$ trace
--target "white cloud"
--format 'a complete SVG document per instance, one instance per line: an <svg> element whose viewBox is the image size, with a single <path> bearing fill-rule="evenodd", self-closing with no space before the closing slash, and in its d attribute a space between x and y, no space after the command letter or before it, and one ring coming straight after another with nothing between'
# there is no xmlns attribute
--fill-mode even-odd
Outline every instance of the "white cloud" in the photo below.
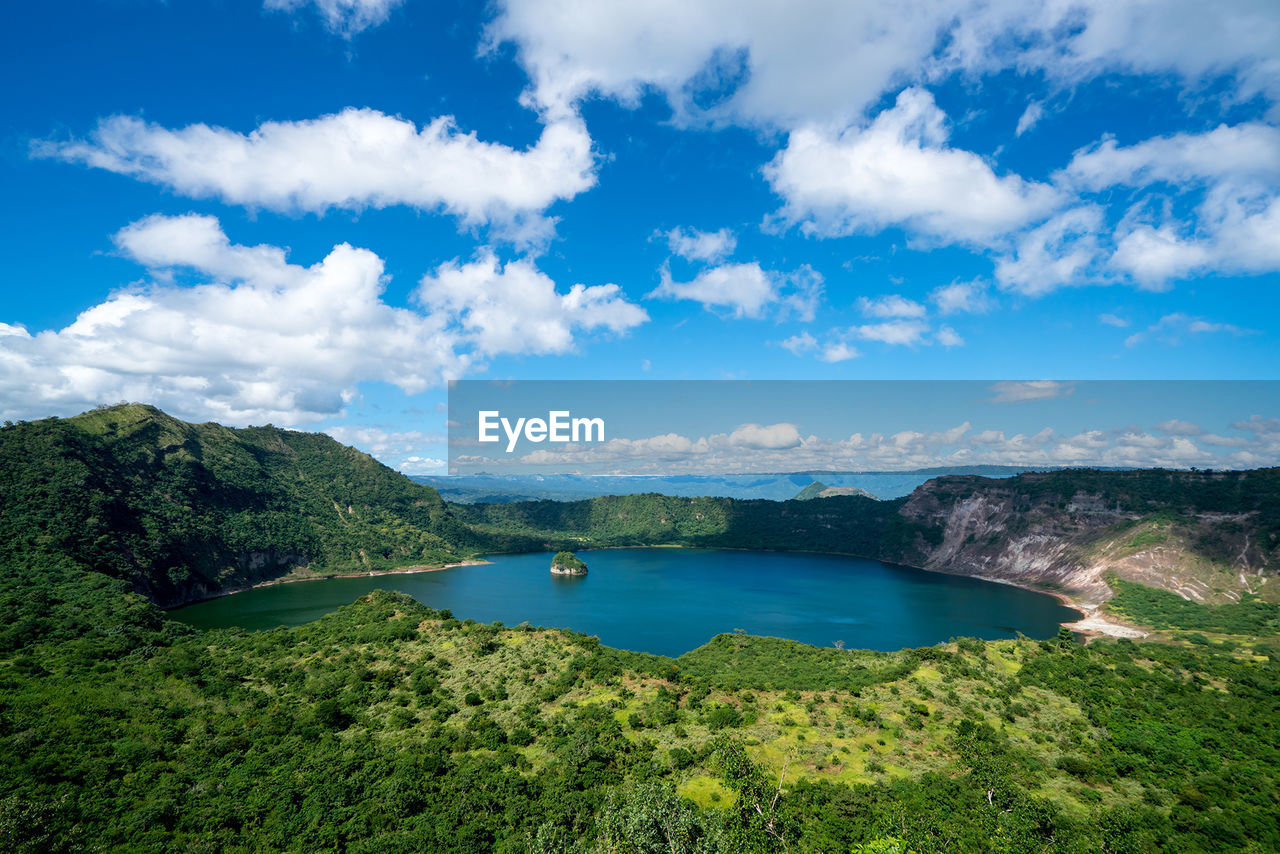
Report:
<svg viewBox="0 0 1280 854"><path fill-rule="evenodd" d="M799 471L803 470L906 470L924 467L992 464L1043 467L1070 465L1135 467L1256 466L1280 463L1280 421L1255 418L1232 425L1246 435L1224 437L1209 435L1157 435L1130 428L1088 430L1072 435L1058 435L1051 427L1011 435L990 426L976 431L968 420L948 429L936 431L902 430L891 433L855 434L842 439L801 435L796 425L746 425L732 432L690 438L676 433L638 439L614 439L604 443L571 445L555 450L538 450L521 458L520 463L549 467L555 470L621 474L655 474ZM475 456L464 461L474 469L493 462ZM1234 451L1226 457L1208 447L1230 448Z"/></svg>
<svg viewBox="0 0 1280 854"><path fill-rule="evenodd" d="M1076 152L1060 177L1073 184L1094 191L1118 185L1146 186L1154 182L1165 182L1180 185L1199 181L1242 180L1274 181L1280 178L1280 129L1265 124L1250 123L1234 126L1222 125L1211 131L1199 134L1185 133L1152 138L1130 146L1119 146L1114 138L1107 138L1090 147Z"/></svg>
<svg viewBox="0 0 1280 854"><path fill-rule="evenodd" d="M1010 69L1029 74L1041 72L1058 85L1069 86L1107 72L1178 75L1189 88L1225 75L1234 75L1237 101L1261 92L1275 101L1280 92L1277 72L1280 18L1273 4L1256 0L1136 2L1132 0L1041 0L914 0L904 3L855 3L809 0L779 4L770 0L708 0L678 3L662 0L504 0L488 35L492 44L510 41L532 82L528 100L547 110L569 111L584 97L596 93L634 106L649 89L664 93L679 122L724 121L792 128L808 122L848 124L892 87L935 79L955 71L978 75Z"/></svg>
<svg viewBox="0 0 1280 854"><path fill-rule="evenodd" d="M896 294L892 294L872 299L865 297L859 297L857 303L861 312L868 317L881 318L921 318L926 314L925 306Z"/></svg>
<svg viewBox="0 0 1280 854"><path fill-rule="evenodd" d="M807 263L794 270L780 276L779 292L780 296L779 319L783 320L793 317L801 322L813 322L824 295L824 277Z"/></svg>
<svg viewBox="0 0 1280 854"><path fill-rule="evenodd" d="M898 319L881 323L856 326L852 331L860 338L882 342L886 344L913 347L923 343L930 328L928 324L919 320Z"/></svg>
<svg viewBox="0 0 1280 854"><path fill-rule="evenodd" d="M1036 381L1003 381L993 384L990 389L996 394L991 400L992 404L1013 403L1060 398L1074 393L1073 383L1048 380L1038 380Z"/></svg>
<svg viewBox="0 0 1280 854"><path fill-rule="evenodd" d="M497 282L473 276L469 298L432 303L429 313L394 307L382 301L385 280L383 260L370 251L341 244L310 267L288 263L283 248L232 244L213 217L191 215L176 217L152 216L121 230L114 238L121 252L154 271L154 284L122 290L80 314L69 327L32 334L18 326L0 328L0 394L7 417L79 412L100 403L133 400L148 401L184 417L236 424L270 421L295 425L335 416L355 397L360 382L381 381L413 394L467 372L478 358L495 352L558 352L569 346L558 330L606 327L618 332L644 319L643 311L623 301L614 286L574 287L567 296L556 293L553 284L522 261L507 266L507 277L488 264ZM525 310L510 338L500 337L473 313L492 291ZM205 282L189 288L167 284L174 269L188 269Z"/></svg>
<svg viewBox="0 0 1280 854"><path fill-rule="evenodd" d="M648 294L648 298L697 301L709 310L720 308L731 309L734 317L760 318L772 307L777 307L780 319L794 316L802 322L812 321L823 293L823 277L806 264L788 274L763 270L757 262L725 264L700 271L693 280L686 282L675 281L666 265L661 269L661 285Z"/></svg>
<svg viewBox="0 0 1280 854"><path fill-rule="evenodd" d="M806 331L803 331L796 335L779 342L781 346L797 356L816 350L819 345L816 338Z"/></svg>
<svg viewBox="0 0 1280 854"><path fill-rule="evenodd" d="M650 298L699 301L705 308L730 308L735 317L761 317L765 308L777 299L776 283L756 262L741 264L727 264L702 271L690 282L676 282L667 268L663 267L661 285L649 294Z"/></svg>
<svg viewBox="0 0 1280 854"><path fill-rule="evenodd" d="M405 0L264 0L264 9L291 12L309 5L314 5L329 31L347 38L385 22L393 9L401 5Z"/></svg>
<svg viewBox="0 0 1280 854"><path fill-rule="evenodd" d="M829 363L838 363L860 357L859 351L846 342L837 340L825 345L818 357L822 361Z"/></svg>
<svg viewBox="0 0 1280 854"><path fill-rule="evenodd" d="M416 297L430 311L450 317L466 334L479 353L486 356L520 353L565 353L574 347L576 331L589 333L602 328L618 335L648 320L647 312L626 300L624 292L615 284L589 286L575 283L567 294L558 293L555 283L526 259L501 264L491 252L465 265L457 260L440 265L435 272L422 278Z"/></svg>
<svg viewBox="0 0 1280 854"><path fill-rule="evenodd" d="M1141 75L1174 73L1191 89L1223 76L1235 76L1235 87L1225 96L1241 102L1262 92L1274 102L1280 94L1276 59L1280 36L1280 15L1272 4L1255 0L1226 0L1209 6L1196 0L1166 0L1157 4L1135 0L1073 0L1069 2L1011 2L986 3L957 14L958 25L944 61L952 69L991 72L1002 68L1040 69L1058 83L1068 85L1113 71Z"/></svg>
<svg viewBox="0 0 1280 854"><path fill-rule="evenodd" d="M794 424L782 423L765 426L752 423L739 426L729 435L729 442L733 445L753 449L776 450L797 447L802 441L797 428Z"/></svg>
<svg viewBox="0 0 1280 854"><path fill-rule="evenodd" d="M1178 419L1169 419L1156 425L1157 429L1163 432L1179 436L1197 436L1201 435L1205 432L1195 424Z"/></svg>
<svg viewBox="0 0 1280 854"><path fill-rule="evenodd" d="M785 203L778 215L783 222L800 224L804 232L821 236L839 236L897 226L928 240L984 246L1000 243L1009 233L1045 217L1063 201L1057 189L1012 175L1000 177L976 154L947 146L946 117L925 89L908 89L899 94L895 106L879 114L869 126L837 133L814 125L792 130L787 145L765 169L766 178Z"/></svg>
<svg viewBox="0 0 1280 854"><path fill-rule="evenodd" d="M964 345L964 340L955 330L948 326L942 326L936 334L936 339L938 343L947 348L955 347Z"/></svg>
<svg viewBox="0 0 1280 854"><path fill-rule="evenodd" d="M995 272L996 279L1001 288L1031 296L1039 296L1063 286L1081 284L1088 282L1088 274L1099 254L1097 233L1103 226L1105 217L1097 205L1086 205L1066 210L1020 236L1015 253L997 258Z"/></svg>
<svg viewBox="0 0 1280 854"><path fill-rule="evenodd" d="M459 131L450 116L440 117L419 129L412 122L374 110L349 108L339 113L297 122L266 122L248 134L201 124L173 130L132 117L118 116L102 120L87 141L43 142L33 145L33 154L81 163L165 186L177 194L278 211L323 213L332 208L355 210L401 205L453 214L468 226L495 224L518 237L544 238L549 228L541 213L557 200L572 198L595 184L591 139L580 119L567 119L547 124L535 145L524 152Z"/></svg>
<svg viewBox="0 0 1280 854"><path fill-rule="evenodd" d="M1100 323L1117 328L1125 328L1129 326L1130 322L1113 313L1101 313L1098 318Z"/></svg>
<svg viewBox="0 0 1280 854"><path fill-rule="evenodd" d="M408 475L443 475L447 473L447 460L436 458L423 457L412 455L388 463L402 473Z"/></svg>
<svg viewBox="0 0 1280 854"><path fill-rule="evenodd" d="M1280 418L1272 417L1265 417L1255 414L1244 420L1231 423L1232 428L1262 435L1275 435L1280 434Z"/></svg>
<svg viewBox="0 0 1280 854"><path fill-rule="evenodd" d="M671 252L688 260L712 263L722 260L732 254L736 247L736 237L730 229L724 228L714 232L705 232L694 229L685 229L678 226L665 234Z"/></svg>
<svg viewBox="0 0 1280 854"><path fill-rule="evenodd" d="M930 293L929 298L943 315L962 313L985 313L993 306L984 282L976 281L956 282L935 289Z"/></svg>
<svg viewBox="0 0 1280 854"><path fill-rule="evenodd" d="M1251 334L1252 330L1245 329L1231 324L1210 321L1182 313L1173 313L1164 316L1144 331L1132 334L1125 341L1126 346L1133 347L1152 339L1170 346L1179 345L1187 336L1217 333L1226 333L1237 336Z"/></svg>
<svg viewBox="0 0 1280 854"><path fill-rule="evenodd" d="M1020 117L1017 123L1015 131L1015 136L1020 137L1035 126L1043 116L1044 112L1042 103L1033 101L1029 104Z"/></svg>
<svg viewBox="0 0 1280 854"><path fill-rule="evenodd" d="M447 443L447 436L442 433L431 433L423 431L391 431L372 426L359 426L339 425L324 428L324 432L339 442L355 447L381 460L413 454L429 446L439 446Z"/></svg>
<svg viewBox="0 0 1280 854"><path fill-rule="evenodd" d="M1116 248L1109 262L1113 267L1131 276L1140 286L1156 291L1168 288L1170 280L1205 272L1258 274L1280 270L1280 194L1269 192L1250 192L1227 182L1209 191L1195 212L1193 230L1168 219L1156 225L1132 221L1123 223L1117 234Z"/></svg>
<svg viewBox="0 0 1280 854"><path fill-rule="evenodd" d="M1280 178L1280 129L1259 122L1231 126L1223 125L1204 133L1183 133L1149 139L1123 148L1112 138L1077 152L1068 166L1056 177L1061 183L1095 193L1120 186L1140 188L1144 201L1134 204L1116 229L1109 265L1148 290L1164 290L1172 280L1203 272L1262 273L1280 269L1280 196L1275 189ZM1204 191L1186 222L1173 218L1168 197L1147 193L1153 184L1165 184L1177 195Z"/></svg>
<svg viewBox="0 0 1280 854"><path fill-rule="evenodd" d="M1170 279L1183 276L1196 269L1205 266L1212 256L1206 247L1180 239L1170 223L1157 228L1146 225L1139 225L1119 239L1110 260L1111 265L1127 273L1142 286L1154 290L1163 290Z"/></svg>
<svg viewBox="0 0 1280 854"><path fill-rule="evenodd" d="M340 425L325 428L324 432L341 443L352 446L369 454L385 464L407 474L444 474L447 466L445 460L427 455L433 451L440 452L447 441L447 436L441 433L430 433L422 431L390 431L371 426Z"/></svg>
<svg viewBox="0 0 1280 854"><path fill-rule="evenodd" d="M342 243L311 268L288 264L283 250L266 246L248 247L231 244L214 218L191 215L180 217L149 217L122 230L115 239L122 252L150 268L190 267L210 282L196 287L153 286L123 290L86 310L66 329L0 339L4 358L3 397L30 411L76 412L106 401L143 400L188 416L238 423L269 420L294 424L338 413L362 380L383 380L413 394L466 369L469 359L456 351L460 342L442 317L425 316L381 302L384 264L375 254Z"/></svg>
<svg viewBox="0 0 1280 854"><path fill-rule="evenodd" d="M506 0L490 30L490 42L515 42L519 60L532 78L530 100L544 110L567 112L592 92L634 105L650 87L664 93L681 123L721 119L789 125L809 118L852 118L907 70L914 70L935 47L942 27L957 11L938 4L913 4L911 11L887 4L834 4L826 0L809 0L783 5L763 0L711 0L679 4L663 0L552 2L547 0Z"/></svg>

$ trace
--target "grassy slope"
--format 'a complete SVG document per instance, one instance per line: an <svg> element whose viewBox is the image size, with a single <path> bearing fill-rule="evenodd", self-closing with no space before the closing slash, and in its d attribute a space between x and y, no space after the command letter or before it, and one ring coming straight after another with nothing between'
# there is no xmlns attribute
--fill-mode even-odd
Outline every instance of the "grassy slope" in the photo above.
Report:
<svg viewBox="0 0 1280 854"><path fill-rule="evenodd" d="M111 662L76 659L68 644L39 644L0 663L0 736L8 749L0 752L0 836L12 850L57 851L82 842L123 850L433 850L566 851L546 840L590 839L616 851L652 850L606 839L638 791L677 792L690 803L663 802L718 841L709 851L779 850L779 845L725 842L746 792L719 757L736 743L768 782L786 776L777 816L792 852L842 851L885 834L905 837L916 851L1189 851L1278 850L1274 811L1280 803L1280 739L1274 706L1280 681L1273 648L967 641L893 653L824 650L783 641L730 635L675 660L616 651L572 632L463 623L399 594L375 593L313 624L290 630L157 637Z"/></svg>
<svg viewBox="0 0 1280 854"><path fill-rule="evenodd" d="M0 538L8 555L68 556L85 567L127 581L158 603L172 604L283 573L300 564L317 569L379 568L454 560L480 545L470 530L456 522L435 490L415 483L365 455L321 435L263 427L236 430L213 424L188 424L147 406L128 405L93 411L74 418L22 423L0 430Z"/></svg>

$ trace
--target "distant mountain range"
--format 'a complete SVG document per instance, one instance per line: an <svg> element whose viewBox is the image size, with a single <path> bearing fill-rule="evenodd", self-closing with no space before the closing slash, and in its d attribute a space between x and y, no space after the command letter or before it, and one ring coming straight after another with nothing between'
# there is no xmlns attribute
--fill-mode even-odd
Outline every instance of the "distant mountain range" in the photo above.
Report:
<svg viewBox="0 0 1280 854"><path fill-rule="evenodd" d="M1063 467L1038 467L984 465L928 468L905 471L871 471L863 472L809 471L781 473L707 475L627 476L492 474L445 476L414 476L415 481L435 488L445 500L457 503L505 503L535 500L570 501L599 496L644 493L689 497L724 497L781 501L799 497L797 493L816 481L834 489L858 489L873 497L884 500L905 496L930 479L946 475L973 475L995 478L1009 477L1023 472L1058 470Z"/></svg>

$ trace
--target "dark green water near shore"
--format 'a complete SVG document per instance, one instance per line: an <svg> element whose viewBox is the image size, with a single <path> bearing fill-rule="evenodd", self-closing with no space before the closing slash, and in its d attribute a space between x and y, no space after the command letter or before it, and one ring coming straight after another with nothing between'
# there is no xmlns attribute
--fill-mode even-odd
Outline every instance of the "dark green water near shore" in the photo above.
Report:
<svg viewBox="0 0 1280 854"><path fill-rule="evenodd" d="M1009 638L1020 632L1035 639L1053 636L1061 623L1079 617L1052 597L994 583L901 567L845 556L694 549L618 549L580 552L591 571L583 578L550 575L551 553L494 556L493 563L425 573L319 580L260 588L170 611L172 617L202 628L239 627L258 629L309 622L377 588L404 591L430 607L451 610L459 619L568 628L593 635L612 647L676 656L704 644L715 634L741 629L750 634L782 637L825 647L842 640L847 647L886 650L931 645L958 636Z"/></svg>

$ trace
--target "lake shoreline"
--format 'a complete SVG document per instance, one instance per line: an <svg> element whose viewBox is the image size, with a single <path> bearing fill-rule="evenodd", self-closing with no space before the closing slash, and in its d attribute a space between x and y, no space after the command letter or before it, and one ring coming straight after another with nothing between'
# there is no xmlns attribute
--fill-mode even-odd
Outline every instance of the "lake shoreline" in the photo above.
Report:
<svg viewBox="0 0 1280 854"><path fill-rule="evenodd" d="M647 546L610 546L579 549L585 551L636 548L675 549L690 550L704 548L712 548L716 550L778 553L817 554L873 560L888 566L974 579L1006 585L1030 592L1051 596L1065 607L1078 613L1079 619L1059 624L1083 637L1085 644L1100 637L1126 638L1135 640L1146 638L1150 633L1137 627L1111 619L1103 614L1101 605L1086 605L1060 589L1039 585L1032 582L1020 582L1001 577L995 577L899 563L848 553L797 549L779 550L764 550L717 546L713 547L691 546L680 544L656 544Z"/></svg>
<svg viewBox="0 0 1280 854"><path fill-rule="evenodd" d="M1034 593L1051 596L1063 606L1079 614L1079 620L1059 623L1083 637L1086 643L1100 637L1112 637L1138 639L1148 636L1146 632L1111 620L1102 615L1100 606L1088 607L1064 592L1027 582L1016 582L1009 579L927 568L848 553L799 549L777 550L717 546L709 547L678 544L651 544L590 547L578 548L579 551L602 551L631 549L736 551L753 553L825 555L875 561L891 567L973 579L1001 584ZM328 579L372 577L424 573L487 564L492 562L480 557L441 565L417 565L386 570L372 570L297 577L286 576L221 591L165 610L170 611L260 588ZM524 552L485 552L489 556L528 554Z"/></svg>
<svg viewBox="0 0 1280 854"><path fill-rule="evenodd" d="M439 565L416 565L385 570L377 570L342 572L304 576L291 576L287 574L278 578L221 590L211 595L192 600L163 610L167 612L261 588L300 583L336 579L374 577L393 575L405 575L440 571L464 567L490 564L492 562L482 559L470 559L459 562Z"/></svg>

